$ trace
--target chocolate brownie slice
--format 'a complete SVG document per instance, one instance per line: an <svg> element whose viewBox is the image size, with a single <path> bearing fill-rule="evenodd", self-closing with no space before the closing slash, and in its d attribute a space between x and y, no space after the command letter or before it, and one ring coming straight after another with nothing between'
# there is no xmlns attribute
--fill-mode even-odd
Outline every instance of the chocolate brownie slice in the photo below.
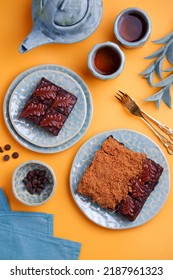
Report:
<svg viewBox="0 0 173 280"><path fill-rule="evenodd" d="M86 168L77 188L77 192L82 195L87 196L102 207L112 211L114 211L131 221L135 219L141 210L143 205L160 178L163 168L150 159L144 154L132 151L116 140L110 135L103 143L100 148L95 154L91 164Z"/></svg>
<svg viewBox="0 0 173 280"><path fill-rule="evenodd" d="M120 143L110 136L103 143L100 149L95 153L94 158L89 167L87 167L81 180L77 188L77 190L79 193L89 197L95 202L99 204L100 206L114 211L116 206L122 199L127 197L128 194L131 190L131 181L135 179L142 171L142 162L146 155L138 153L126 148L123 144Z"/></svg>
<svg viewBox="0 0 173 280"><path fill-rule="evenodd" d="M42 127L49 132L51 132L54 136L58 135L58 134L62 128L67 118L67 117L59 112L55 111L56 110L49 109L46 113L46 114L42 120L41 119L40 126Z"/></svg>
<svg viewBox="0 0 173 280"><path fill-rule="evenodd" d="M25 105L20 115L19 114L19 119L22 118L26 118L37 124L39 124L41 120L45 115L48 108L49 107L45 104L41 103L37 100L30 98Z"/></svg>
<svg viewBox="0 0 173 280"><path fill-rule="evenodd" d="M45 78L43 76L42 78L36 87L34 91L31 96L31 98L35 98L36 99L40 102L47 105L48 107L52 106L53 103L57 95L57 94L59 87Z"/></svg>
<svg viewBox="0 0 173 280"><path fill-rule="evenodd" d="M73 108L77 100L77 97L74 95L59 87L58 92L58 93L51 108L58 111L67 116L71 113L71 111Z"/></svg>
<svg viewBox="0 0 173 280"><path fill-rule="evenodd" d="M139 178L134 180L133 184L132 185L132 191L129 193L127 198L122 200L120 204L117 205L115 211L119 214L123 216L127 219L131 221L134 221L142 208L145 202L157 184L161 175L163 171L163 168L152 160L148 158L144 160L142 172ZM128 202L130 201L131 203ZM128 207L128 212L127 210Z"/></svg>
<svg viewBox="0 0 173 280"><path fill-rule="evenodd" d="M68 117L74 107L74 106L77 101L77 97L71 93L62 88L43 77L38 84L28 100L18 118L25 118L30 120L54 135L57 136Z"/></svg>

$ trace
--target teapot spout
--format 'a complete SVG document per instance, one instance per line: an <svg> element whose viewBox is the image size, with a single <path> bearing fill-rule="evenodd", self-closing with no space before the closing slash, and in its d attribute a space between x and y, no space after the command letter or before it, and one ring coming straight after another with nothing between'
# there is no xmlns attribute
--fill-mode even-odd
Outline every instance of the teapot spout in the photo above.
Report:
<svg viewBox="0 0 173 280"><path fill-rule="evenodd" d="M23 54L36 47L44 44L51 43L52 43L52 39L47 36L40 30L36 28L33 28L31 32L24 40L19 47L19 51L22 55Z"/></svg>

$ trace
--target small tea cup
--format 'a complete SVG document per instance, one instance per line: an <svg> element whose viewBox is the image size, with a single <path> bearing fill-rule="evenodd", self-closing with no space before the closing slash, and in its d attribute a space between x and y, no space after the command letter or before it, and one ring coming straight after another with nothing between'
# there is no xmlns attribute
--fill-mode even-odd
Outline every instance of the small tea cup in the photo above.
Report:
<svg viewBox="0 0 173 280"><path fill-rule="evenodd" d="M141 47L148 39L150 35L151 31L151 22L149 17L146 12L138 8L127 8L120 13L115 20L114 25L114 33L117 39L124 47L128 48L132 48Z"/></svg>
<svg viewBox="0 0 173 280"><path fill-rule="evenodd" d="M97 44L92 48L88 55L88 67L93 75L97 78L103 80L112 79L118 77L122 71L124 67L125 61L125 56L123 52L117 44L108 41L103 43Z"/></svg>
<svg viewBox="0 0 173 280"><path fill-rule="evenodd" d="M37 160L30 160L23 163L16 168L13 173L12 180L12 188L14 195L18 201L19 200L22 203L28 206L37 206L41 205L45 203L54 195L56 188L56 177L54 172L52 168L45 163ZM34 169L45 171L47 176L48 180L45 184L45 187L39 196L37 193L33 194L29 193L23 182L23 180L27 175L29 171L31 171L36 170Z"/></svg>

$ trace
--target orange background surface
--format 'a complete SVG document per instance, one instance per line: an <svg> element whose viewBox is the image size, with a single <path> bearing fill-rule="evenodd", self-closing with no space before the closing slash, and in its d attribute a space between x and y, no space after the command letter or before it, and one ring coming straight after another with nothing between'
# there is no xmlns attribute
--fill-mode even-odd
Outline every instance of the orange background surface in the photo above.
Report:
<svg viewBox="0 0 173 280"><path fill-rule="evenodd" d="M38 47L22 55L18 51L18 47L31 30L32 26L31 11L31 0L2 1L0 12L1 35L0 54L0 72L1 78L0 101L0 147L8 143L12 146L12 151L17 151L21 154L17 160L3 161L3 154L0 154L0 184L8 197L12 210L27 211L40 211L54 214L54 236L81 242L82 246L80 260L142 259L173 259L173 192L171 188L168 198L163 208L152 220L141 226L126 230L112 230L100 227L89 220L78 208L71 195L69 183L69 176L72 162L76 153L83 143L91 137L100 132L111 129L122 128L132 129L145 134L161 147L168 161L172 183L173 177L173 156L168 155L165 149L153 133L141 120L130 115L114 98L114 93L119 89L128 92L146 112L169 126L173 128L173 112L163 102L159 111L153 103L148 103L142 100L156 92L139 74L149 65L150 61L145 60L144 57L150 54L160 47L151 41L163 37L172 31L173 21L173 4L172 0L129 1L103 0L103 12L102 19L98 28L90 37L81 42L66 45L54 44ZM6 127L3 117L3 100L9 85L17 75L29 68L42 64L55 64L67 67L80 75L87 85L92 95L94 110L92 121L87 132L81 140L68 150L53 154L40 154L28 150L15 141ZM113 23L119 12L128 7L138 7L145 10L151 18L152 24L152 32L149 40L141 49L128 49L122 48L126 56L126 63L122 74L116 79L109 81L99 81L91 75L87 67L87 55L94 44L106 41L116 42L113 32ZM44 161L54 169L58 181L56 193L50 201L40 207L27 207L16 200L12 192L12 185L11 180L13 171L20 163L32 159Z"/></svg>

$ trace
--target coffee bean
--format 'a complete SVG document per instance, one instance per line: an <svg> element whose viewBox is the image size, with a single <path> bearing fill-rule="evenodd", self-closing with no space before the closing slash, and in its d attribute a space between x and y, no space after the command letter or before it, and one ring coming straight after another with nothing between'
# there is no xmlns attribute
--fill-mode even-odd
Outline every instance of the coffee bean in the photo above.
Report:
<svg viewBox="0 0 173 280"><path fill-rule="evenodd" d="M15 159L17 159L19 157L19 153L15 152L12 154L12 158Z"/></svg>
<svg viewBox="0 0 173 280"><path fill-rule="evenodd" d="M7 143L4 147L5 150L7 151L11 149L11 146L8 144Z"/></svg>
<svg viewBox="0 0 173 280"><path fill-rule="evenodd" d="M3 161L7 161L11 158L10 157L9 155L4 155L3 159L5 160Z"/></svg>

